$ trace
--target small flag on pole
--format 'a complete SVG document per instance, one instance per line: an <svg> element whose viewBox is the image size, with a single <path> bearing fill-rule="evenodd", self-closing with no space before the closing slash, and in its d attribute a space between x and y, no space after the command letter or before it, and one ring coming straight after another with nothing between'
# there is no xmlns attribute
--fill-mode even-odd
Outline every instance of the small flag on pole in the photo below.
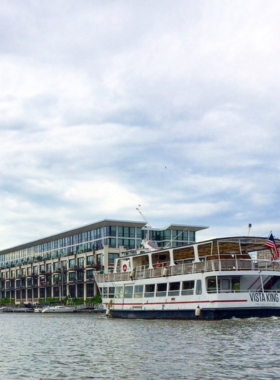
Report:
<svg viewBox="0 0 280 380"><path fill-rule="evenodd" d="M278 250L273 236L272 233L271 233L269 238L265 244L265 246L271 249L272 249L272 256L271 261L277 260L279 257L279 252Z"/></svg>

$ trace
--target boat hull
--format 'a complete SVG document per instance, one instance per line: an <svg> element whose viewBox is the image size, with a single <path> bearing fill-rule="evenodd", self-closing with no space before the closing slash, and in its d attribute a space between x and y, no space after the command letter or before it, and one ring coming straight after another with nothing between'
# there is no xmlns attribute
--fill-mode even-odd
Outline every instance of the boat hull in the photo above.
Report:
<svg viewBox="0 0 280 380"><path fill-rule="evenodd" d="M195 320L218 320L236 318L266 318L274 316L280 317L280 308L271 307L263 308L250 308L230 308L208 309L201 309L200 315L196 317L196 310L187 309L177 310L118 310L110 309L110 316L115 318L132 319L169 319L188 320L186 319Z"/></svg>

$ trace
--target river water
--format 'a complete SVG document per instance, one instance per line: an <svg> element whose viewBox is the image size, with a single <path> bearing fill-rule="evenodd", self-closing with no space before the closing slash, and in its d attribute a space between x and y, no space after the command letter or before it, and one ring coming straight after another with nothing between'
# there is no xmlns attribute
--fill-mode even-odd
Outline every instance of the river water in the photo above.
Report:
<svg viewBox="0 0 280 380"><path fill-rule="evenodd" d="M214 321L122 320L108 318L104 315L82 314L65 315L41 314L7 314L0 314L1 353L0 366L0 380L29 379L39 380L66 379L73 380L104 379L173 379L209 379L213 380L228 379L280 379L279 355L280 351L280 318Z"/></svg>

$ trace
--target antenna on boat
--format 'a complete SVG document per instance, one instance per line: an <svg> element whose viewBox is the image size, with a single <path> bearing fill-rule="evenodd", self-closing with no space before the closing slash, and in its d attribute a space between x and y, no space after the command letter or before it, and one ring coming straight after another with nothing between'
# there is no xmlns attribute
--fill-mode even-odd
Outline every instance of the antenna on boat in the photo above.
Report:
<svg viewBox="0 0 280 380"><path fill-rule="evenodd" d="M250 231L252 226L251 222L249 225L248 223L248 236L250 236Z"/></svg>

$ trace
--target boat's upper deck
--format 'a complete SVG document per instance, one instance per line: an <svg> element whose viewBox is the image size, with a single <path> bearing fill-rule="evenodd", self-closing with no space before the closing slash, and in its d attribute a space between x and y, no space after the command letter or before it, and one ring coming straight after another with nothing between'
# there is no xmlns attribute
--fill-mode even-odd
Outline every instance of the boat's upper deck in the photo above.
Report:
<svg viewBox="0 0 280 380"><path fill-rule="evenodd" d="M269 271L270 272L277 272L280 276L280 262L276 261L272 262L267 260L243 259L216 259L202 262L192 263L185 262L184 260L178 262L173 266L167 266L168 262L159 267L151 268L150 270L148 266L139 266L129 272L103 273L95 272L95 278L97 283L111 282L135 280L160 277L165 276L175 276L189 274L215 272L243 272L248 271L253 273Z"/></svg>
<svg viewBox="0 0 280 380"><path fill-rule="evenodd" d="M205 272L230 271L267 271L280 272L280 261L258 260L254 257L260 251L269 250L265 245L267 238L251 237L234 237L230 238L216 239L182 247L172 248L146 252L136 255L127 256L116 259L115 265L113 273L95 273L95 278L98 283L106 282L125 281L133 279L141 279L165 276L172 276ZM276 239L276 244L280 247L280 240Z"/></svg>

